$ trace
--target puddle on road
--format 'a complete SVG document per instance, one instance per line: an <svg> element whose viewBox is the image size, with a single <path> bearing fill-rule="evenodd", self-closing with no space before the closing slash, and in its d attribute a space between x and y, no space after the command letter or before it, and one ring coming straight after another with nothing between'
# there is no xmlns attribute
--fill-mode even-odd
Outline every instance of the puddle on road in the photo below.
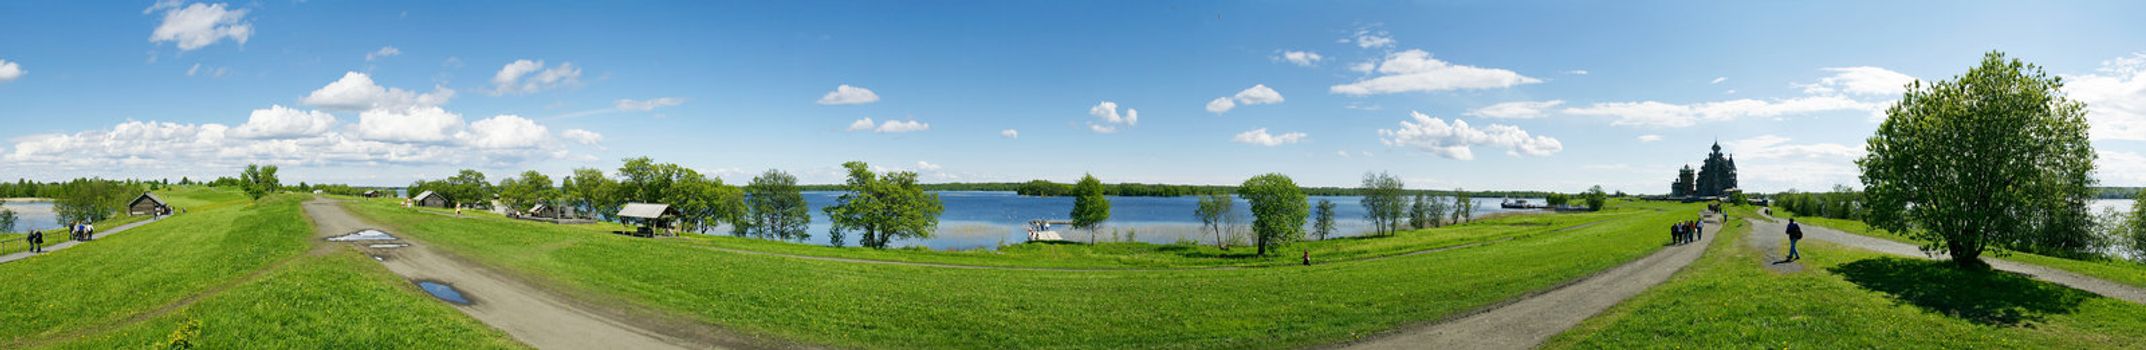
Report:
<svg viewBox="0 0 2146 350"><path fill-rule="evenodd" d="M389 241L396 240L395 236L390 235L386 232L374 229L366 229L349 234L328 238L328 241L339 241L343 242L352 241Z"/></svg>
<svg viewBox="0 0 2146 350"><path fill-rule="evenodd" d="M436 298L458 305L469 305L473 303L457 289L449 285L435 281L424 280L416 281L417 285L426 292Z"/></svg>
<svg viewBox="0 0 2146 350"><path fill-rule="evenodd" d="M380 244L371 244L366 246L370 248L381 249L390 249L407 247L411 246L409 244L393 243L384 243Z"/></svg>

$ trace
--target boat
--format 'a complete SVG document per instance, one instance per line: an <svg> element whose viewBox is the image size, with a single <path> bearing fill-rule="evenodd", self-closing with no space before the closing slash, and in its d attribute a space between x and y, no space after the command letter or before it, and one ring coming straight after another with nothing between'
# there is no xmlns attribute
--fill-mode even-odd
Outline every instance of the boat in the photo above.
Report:
<svg viewBox="0 0 2146 350"><path fill-rule="evenodd" d="M1527 199L1515 199L1507 198L1501 201L1500 207L1506 209L1542 209L1544 206L1532 204Z"/></svg>

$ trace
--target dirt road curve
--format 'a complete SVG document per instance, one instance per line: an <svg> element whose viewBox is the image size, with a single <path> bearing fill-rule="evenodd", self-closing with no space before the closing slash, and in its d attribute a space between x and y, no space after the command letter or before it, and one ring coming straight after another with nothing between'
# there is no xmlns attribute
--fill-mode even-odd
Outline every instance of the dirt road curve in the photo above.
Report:
<svg viewBox="0 0 2146 350"><path fill-rule="evenodd" d="M541 349L698 349L736 347L740 345L677 337L653 331L660 328L624 321L586 305L546 292L507 277L488 272L484 268L448 257L418 242L399 236L408 247L385 249L364 248L366 244L358 244L361 249L380 258L390 270L408 279L436 281L450 285L459 290L473 302L469 305L454 305L457 309L528 344ZM316 199L305 204L305 209L323 235L340 235L373 227L350 214L333 200Z"/></svg>
<svg viewBox="0 0 2146 350"><path fill-rule="evenodd" d="M1653 254L1574 283L1463 318L1409 330L1347 346L1351 349L1529 349L1597 314L1668 279L1675 273L1699 258L1716 235L1717 224L1709 223L1701 241L1686 245L1666 247ZM1668 228L1664 226L1662 238L1666 243Z"/></svg>
<svg viewBox="0 0 2146 350"><path fill-rule="evenodd" d="M2146 305L2146 289L2139 288L2051 268L2014 262L1985 256L1984 260L1994 269L2024 274L2040 280L2059 284L2108 297ZM1799 223L1805 233L1806 239L1816 239L1894 255L1928 258L1944 258L1943 253L1933 256L1924 253L1915 245L1848 233L1828 228L1803 223ZM1753 236L1780 235L1785 229L1785 220L1778 224L1766 224L1761 221L1755 221Z"/></svg>

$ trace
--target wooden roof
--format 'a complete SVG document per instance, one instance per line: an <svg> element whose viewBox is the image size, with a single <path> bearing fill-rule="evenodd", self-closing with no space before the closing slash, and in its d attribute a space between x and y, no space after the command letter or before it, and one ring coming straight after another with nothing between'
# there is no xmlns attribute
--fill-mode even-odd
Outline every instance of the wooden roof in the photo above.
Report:
<svg viewBox="0 0 2146 350"><path fill-rule="evenodd" d="M635 203L628 203L617 213L621 217L627 217L649 219L660 218L677 213L669 205L665 204Z"/></svg>
<svg viewBox="0 0 2146 350"><path fill-rule="evenodd" d="M166 206L166 203L152 193L145 193L130 202L129 206L140 203L144 200L150 201L158 206Z"/></svg>
<svg viewBox="0 0 2146 350"><path fill-rule="evenodd" d="M412 198L412 200L417 201L424 201L429 197L438 196L434 191L426 191L421 193L417 196ZM444 199L444 195L440 198Z"/></svg>

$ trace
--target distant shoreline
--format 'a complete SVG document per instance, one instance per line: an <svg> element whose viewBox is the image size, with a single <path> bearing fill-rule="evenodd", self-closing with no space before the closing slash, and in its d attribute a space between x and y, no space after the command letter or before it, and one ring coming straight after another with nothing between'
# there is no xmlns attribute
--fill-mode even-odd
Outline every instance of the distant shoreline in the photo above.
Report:
<svg viewBox="0 0 2146 350"><path fill-rule="evenodd" d="M0 198L0 202L12 203L17 202L49 202L53 200L50 198L24 197L15 197L13 198Z"/></svg>

